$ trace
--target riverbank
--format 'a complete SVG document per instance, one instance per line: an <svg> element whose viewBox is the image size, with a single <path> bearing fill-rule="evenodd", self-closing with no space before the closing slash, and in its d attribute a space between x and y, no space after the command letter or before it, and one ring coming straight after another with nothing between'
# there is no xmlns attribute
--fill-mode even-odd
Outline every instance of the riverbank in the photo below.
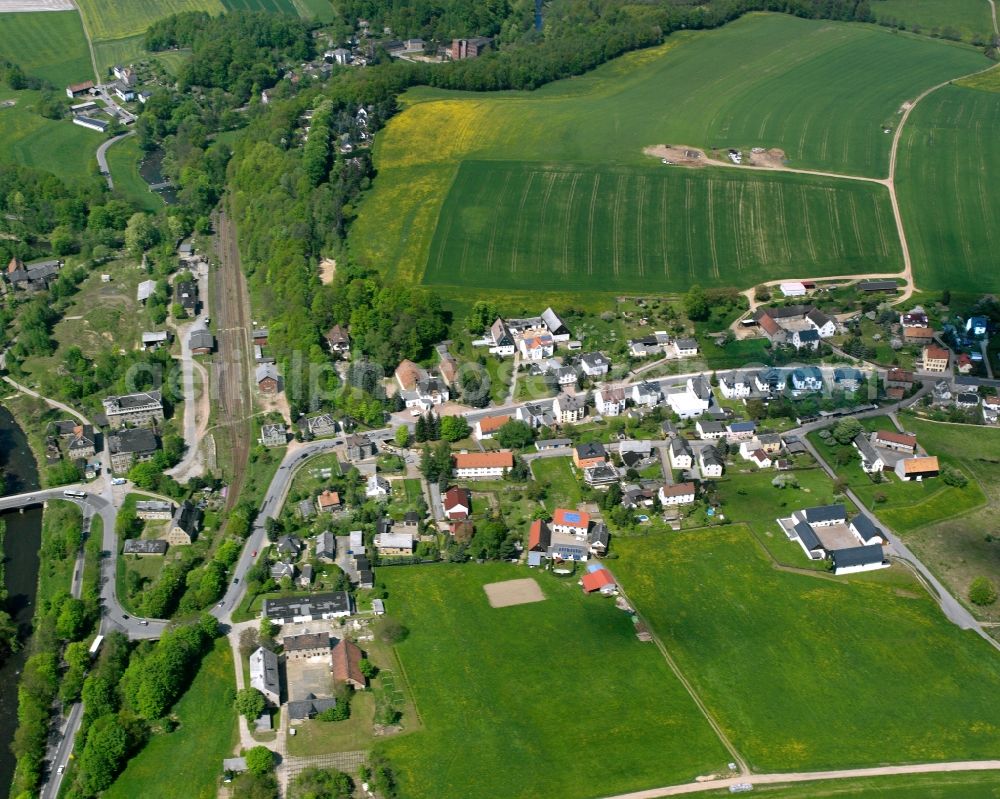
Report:
<svg viewBox="0 0 1000 799"><path fill-rule="evenodd" d="M6 526L4 554L8 566L5 570L5 585L8 593L7 608L19 630L19 640L24 644L30 635L37 591L42 520L42 511L36 508L0 515ZM6 796L12 782L16 761L10 748L16 728L18 716L18 681L28 655L27 646L22 646L21 650L10 655L0 666L0 791ZM0 464L7 478L4 493L11 494L39 488L37 465L27 438L8 409L0 404Z"/></svg>

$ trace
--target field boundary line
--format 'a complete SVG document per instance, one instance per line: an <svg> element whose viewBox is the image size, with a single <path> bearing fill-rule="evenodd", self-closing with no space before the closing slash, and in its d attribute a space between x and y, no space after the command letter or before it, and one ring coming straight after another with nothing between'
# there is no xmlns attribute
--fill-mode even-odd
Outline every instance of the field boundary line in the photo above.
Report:
<svg viewBox="0 0 1000 799"><path fill-rule="evenodd" d="M653 626L644 619L637 606L629 597L627 593L619 582L618 590L628 603L635 611L637 617L643 621L650 633L652 640L670 669L684 688L717 736L719 740L739 767L741 775L747 775L751 773L748 765L703 701L667 649Z"/></svg>
<svg viewBox="0 0 1000 799"><path fill-rule="evenodd" d="M94 75L95 82L100 82L100 74L97 66L96 53L91 35L87 23L85 16L82 10L74 0L74 5L81 20L81 23L90 55L91 63Z"/></svg>

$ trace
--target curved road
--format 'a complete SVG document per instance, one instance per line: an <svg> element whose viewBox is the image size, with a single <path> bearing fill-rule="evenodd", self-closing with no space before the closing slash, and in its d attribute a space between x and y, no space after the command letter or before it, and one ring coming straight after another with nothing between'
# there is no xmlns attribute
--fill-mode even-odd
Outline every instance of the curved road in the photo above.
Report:
<svg viewBox="0 0 1000 799"><path fill-rule="evenodd" d="M136 131L130 131L114 137L103 142L97 149L96 156L99 166L101 174L105 176L107 183L109 189L113 189L114 185L113 180L107 160L106 155L108 149L117 142L134 135Z"/></svg>

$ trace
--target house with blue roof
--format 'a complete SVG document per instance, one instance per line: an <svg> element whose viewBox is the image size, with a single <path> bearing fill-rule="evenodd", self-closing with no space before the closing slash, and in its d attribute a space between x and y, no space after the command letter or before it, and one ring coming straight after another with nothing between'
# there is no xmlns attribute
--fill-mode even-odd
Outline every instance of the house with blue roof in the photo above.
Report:
<svg viewBox="0 0 1000 799"><path fill-rule="evenodd" d="M823 389L823 381L822 374L819 368L814 366L807 366L794 369L791 374L792 388L794 394L801 394L819 391Z"/></svg>
<svg viewBox="0 0 1000 799"><path fill-rule="evenodd" d="M989 319L985 316L972 316L966 321L965 330L967 335L975 337L982 337L988 335L989 325Z"/></svg>
<svg viewBox="0 0 1000 799"><path fill-rule="evenodd" d="M756 422L752 420L741 421L733 422L727 425L726 430L728 440L732 442L742 441L752 439L756 433Z"/></svg>

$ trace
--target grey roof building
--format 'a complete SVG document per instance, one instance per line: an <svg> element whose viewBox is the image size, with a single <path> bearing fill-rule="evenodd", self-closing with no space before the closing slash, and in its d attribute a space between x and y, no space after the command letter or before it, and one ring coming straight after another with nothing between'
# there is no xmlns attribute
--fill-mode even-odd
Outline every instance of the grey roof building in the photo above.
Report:
<svg viewBox="0 0 1000 799"><path fill-rule="evenodd" d="M141 556L150 555L163 555L167 552L168 546L167 541L160 539L126 539L123 548L123 554L132 554Z"/></svg>
<svg viewBox="0 0 1000 799"><path fill-rule="evenodd" d="M261 692L269 702L275 705L280 705L280 679L277 655L264 647L260 647L249 656L250 686Z"/></svg>
<svg viewBox="0 0 1000 799"><path fill-rule="evenodd" d="M313 594L307 597L284 597L264 600L263 615L279 624L289 623L295 621L312 621L322 619L327 620L347 616L351 614L351 599L346 591Z"/></svg>

